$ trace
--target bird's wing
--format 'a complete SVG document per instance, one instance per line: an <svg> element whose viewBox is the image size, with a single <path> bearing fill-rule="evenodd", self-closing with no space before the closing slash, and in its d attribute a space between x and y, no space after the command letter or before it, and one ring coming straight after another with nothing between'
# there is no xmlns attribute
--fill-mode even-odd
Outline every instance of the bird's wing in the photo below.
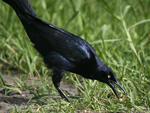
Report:
<svg viewBox="0 0 150 113"><path fill-rule="evenodd" d="M79 37L76 36L56 26L44 21L37 18L33 17L29 15L32 19L32 21L28 21L28 24L32 26L37 31L34 33L37 33L39 37L43 39L48 45L67 59L73 61L79 61L83 59L89 59L91 54L90 53L89 44ZM43 45L38 45L41 46Z"/></svg>

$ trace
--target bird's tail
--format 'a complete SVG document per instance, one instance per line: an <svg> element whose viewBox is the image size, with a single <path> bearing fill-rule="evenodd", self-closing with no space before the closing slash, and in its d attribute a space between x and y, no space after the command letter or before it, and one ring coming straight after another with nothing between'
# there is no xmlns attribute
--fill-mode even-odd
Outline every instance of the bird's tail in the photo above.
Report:
<svg viewBox="0 0 150 113"><path fill-rule="evenodd" d="M39 51L42 56L45 56L50 50L49 46L38 36L36 28L33 26L29 24L35 21L33 20L38 20L37 16L29 1L27 0L2 0L11 6L13 8L20 19L32 43L34 43L34 47Z"/></svg>
<svg viewBox="0 0 150 113"><path fill-rule="evenodd" d="M37 17L37 16L29 1L27 0L2 0L8 4L14 9L18 16L21 14L26 13L33 16L33 17Z"/></svg>

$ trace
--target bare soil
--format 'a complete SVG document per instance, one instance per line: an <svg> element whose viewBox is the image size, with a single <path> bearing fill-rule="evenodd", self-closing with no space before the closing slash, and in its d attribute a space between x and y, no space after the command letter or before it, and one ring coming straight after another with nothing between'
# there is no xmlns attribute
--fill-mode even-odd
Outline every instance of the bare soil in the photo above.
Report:
<svg viewBox="0 0 150 113"><path fill-rule="evenodd" d="M14 106L20 107L24 107L27 103L29 104L28 105L33 104L33 103L31 100L29 103L28 102L28 101L31 97L35 97L34 96L30 91L31 90L25 89L21 89L22 93L21 95L20 93L16 91L12 91L6 94L6 89L7 91L9 90L0 86L0 113L7 113L14 108L16 107ZM76 87L73 85L69 85L63 82L62 81L61 86L62 90L65 92L69 93L71 95L75 94L78 95ZM17 80L20 75L19 75L13 76L10 75L5 73L2 73L4 79L6 83L13 84L14 82L15 81L19 81ZM40 87L41 83L40 81L35 83L39 85ZM26 81L30 84L31 82L31 80ZM0 84L2 83L0 79ZM25 76L23 75L21 75L21 76Z"/></svg>

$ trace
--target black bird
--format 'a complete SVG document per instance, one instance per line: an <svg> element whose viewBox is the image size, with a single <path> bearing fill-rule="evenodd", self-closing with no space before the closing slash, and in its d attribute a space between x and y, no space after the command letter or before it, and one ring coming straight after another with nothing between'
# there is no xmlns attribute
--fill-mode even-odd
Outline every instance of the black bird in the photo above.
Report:
<svg viewBox="0 0 150 113"><path fill-rule="evenodd" d="M72 72L80 75L86 78L103 82L109 85L112 89L117 97L119 98L119 97L115 88L114 84L118 85L123 91L125 95L126 94L125 90L123 88L120 84L116 79L114 72L108 67L101 62L97 57L97 55L93 48L84 40L79 37L64 30L52 24L42 20L38 18L36 14L29 1L27 0L2 0L11 6L15 11L22 23L27 33L27 34L34 45L37 51L43 56L44 60L44 61L48 66L48 68L53 69L53 71L52 80L54 85L60 94L63 99L64 97L66 101L71 102L68 98L63 92L60 87L60 82L62 78L66 71Z"/></svg>

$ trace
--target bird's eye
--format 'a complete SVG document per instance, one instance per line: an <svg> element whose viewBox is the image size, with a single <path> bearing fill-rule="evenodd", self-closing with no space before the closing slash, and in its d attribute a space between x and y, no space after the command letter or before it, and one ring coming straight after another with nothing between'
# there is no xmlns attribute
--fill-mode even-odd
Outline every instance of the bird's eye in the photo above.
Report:
<svg viewBox="0 0 150 113"><path fill-rule="evenodd" d="M109 76L108 74L108 78L111 78L110 74Z"/></svg>

